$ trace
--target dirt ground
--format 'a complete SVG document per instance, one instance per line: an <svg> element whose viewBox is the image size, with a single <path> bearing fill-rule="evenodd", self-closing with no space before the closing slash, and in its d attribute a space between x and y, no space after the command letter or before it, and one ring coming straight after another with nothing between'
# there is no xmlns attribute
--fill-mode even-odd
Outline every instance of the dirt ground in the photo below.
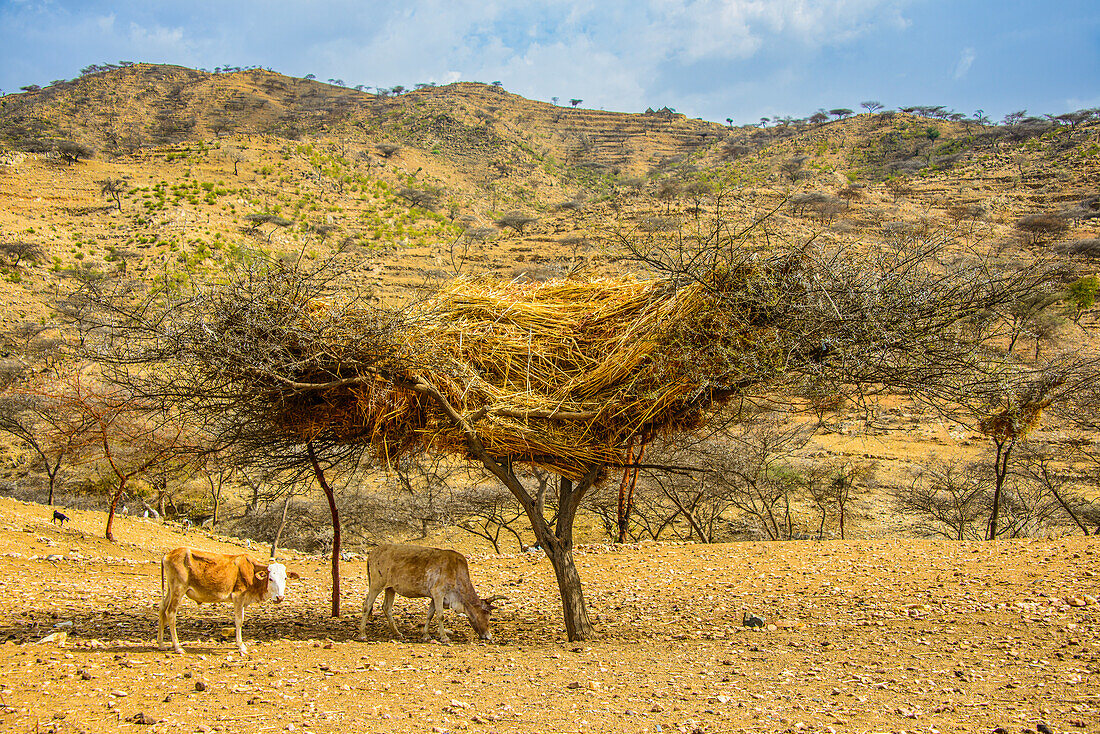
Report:
<svg viewBox="0 0 1100 734"><path fill-rule="evenodd" d="M178 543L228 551L230 543L192 530L185 535L148 520L120 518L117 545L98 539L103 514L75 511L64 529L51 525L46 507L2 499L0 517L0 731L21 732L428 732L991 732L1100 731L1100 576L1100 539L1082 537L979 543L902 540L754 542L710 546L670 544L584 547L577 555L598 637L580 644L565 641L549 562L538 554L471 555L472 575L481 593L508 596L492 626L494 643L479 643L465 620L448 612L453 645L414 642L427 604L400 598L394 608L407 641L391 642L379 616L372 621L367 642L354 641L365 584L365 563L344 562L343 617L329 617L329 572L324 559L290 553L285 563L302 574L285 601L246 609L244 658L233 648L230 606L182 604L179 629L186 656L155 649L160 552ZM773 627L754 631L741 626L744 611L763 615ZM63 630L64 645L42 639Z"/></svg>

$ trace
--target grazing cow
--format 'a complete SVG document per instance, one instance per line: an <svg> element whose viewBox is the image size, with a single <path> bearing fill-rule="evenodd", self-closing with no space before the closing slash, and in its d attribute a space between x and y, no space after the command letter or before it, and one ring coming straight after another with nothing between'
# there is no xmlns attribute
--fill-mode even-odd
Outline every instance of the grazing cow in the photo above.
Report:
<svg viewBox="0 0 1100 734"><path fill-rule="evenodd" d="M173 647L177 653L183 654L176 632L176 610L184 594L198 603L232 602L234 606L234 617L237 647L242 654L246 652L241 633L244 607L251 603L271 599L277 603L282 602L287 579L299 579L298 573L287 571L284 565L273 561L265 567L247 554L230 555L182 547L171 551L162 558L161 575L163 599L160 605L157 639L158 647L164 649L163 635L165 624L169 626Z"/></svg>
<svg viewBox="0 0 1100 734"><path fill-rule="evenodd" d="M63 527L65 521L71 520L70 518L61 512L55 509L53 512L53 516L52 521L57 523Z"/></svg>
<svg viewBox="0 0 1100 734"><path fill-rule="evenodd" d="M386 590L382 608L394 637L401 637L392 617L391 608L396 593L409 598L427 597L431 599L421 640L430 640L429 629L433 616L438 615L438 629L440 641L450 642L443 624L443 609L453 609L466 615L476 633L484 640L492 640L488 629L489 617L494 608L492 602L503 597L495 596L483 600L479 598L470 580L467 559L456 551L408 545L380 545L372 550L368 557L369 592L364 602L359 631L359 640L366 640L366 622L373 613L374 600L381 591Z"/></svg>

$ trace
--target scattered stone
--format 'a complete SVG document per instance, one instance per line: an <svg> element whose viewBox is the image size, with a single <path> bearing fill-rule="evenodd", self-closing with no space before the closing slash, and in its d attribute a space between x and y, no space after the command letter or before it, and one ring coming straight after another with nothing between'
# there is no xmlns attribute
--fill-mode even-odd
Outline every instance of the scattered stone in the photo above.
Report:
<svg viewBox="0 0 1100 734"><path fill-rule="evenodd" d="M207 690L207 686L204 682L200 680L201 681L196 681L195 686L195 690L201 692Z"/></svg>
<svg viewBox="0 0 1100 734"><path fill-rule="evenodd" d="M143 712L138 712L126 720L141 725L148 725L150 726L159 723L160 720L153 717Z"/></svg>

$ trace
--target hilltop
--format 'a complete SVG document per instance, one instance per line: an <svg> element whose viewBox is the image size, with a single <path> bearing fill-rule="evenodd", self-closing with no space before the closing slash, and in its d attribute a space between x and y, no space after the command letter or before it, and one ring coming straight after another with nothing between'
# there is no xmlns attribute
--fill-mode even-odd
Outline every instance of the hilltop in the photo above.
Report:
<svg viewBox="0 0 1100 734"><path fill-rule="evenodd" d="M1001 126L880 112L815 123L789 121L769 128L726 126L685 117L670 110L633 114L564 107L524 99L497 86L466 82L381 96L258 69L214 75L181 67L135 64L0 99L0 238L37 246L40 255L8 268L5 294L27 305L5 321L43 317L42 294L58 292L58 278L74 271L129 267L184 272L217 270L247 247L314 257L343 248L366 286L407 284L457 271L560 273L580 262L613 268L608 234L653 232L684 213L711 213L725 201L748 211L766 211L790 198L771 219L775 232L791 240L822 233L842 244L886 240L902 231L952 229L984 241L1020 240L1014 223L1027 214L1057 214L1069 227L1042 242L1096 238L1100 180L1100 122L1092 115L1069 124L1035 118Z"/></svg>

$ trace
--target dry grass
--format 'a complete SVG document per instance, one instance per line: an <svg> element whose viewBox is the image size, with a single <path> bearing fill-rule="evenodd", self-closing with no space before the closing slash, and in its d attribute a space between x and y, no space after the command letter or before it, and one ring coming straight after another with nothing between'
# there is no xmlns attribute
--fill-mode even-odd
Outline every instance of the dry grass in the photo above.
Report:
<svg viewBox="0 0 1100 734"><path fill-rule="evenodd" d="M410 354L430 347L436 363L402 376L404 380L358 382L298 396L278 418L293 433L305 436L369 437L379 452L389 457L418 442L462 452L466 447L466 436L433 399L407 386L422 376L432 383L477 431L491 455L505 455L570 476L582 475L587 465L621 463L621 447L633 436L691 424L717 394L705 381L700 346L739 332L727 323L699 326L709 299L701 285L674 288L663 282L623 278L587 281L509 282L487 279L458 279L425 304L415 318L418 329L405 331Z"/></svg>

